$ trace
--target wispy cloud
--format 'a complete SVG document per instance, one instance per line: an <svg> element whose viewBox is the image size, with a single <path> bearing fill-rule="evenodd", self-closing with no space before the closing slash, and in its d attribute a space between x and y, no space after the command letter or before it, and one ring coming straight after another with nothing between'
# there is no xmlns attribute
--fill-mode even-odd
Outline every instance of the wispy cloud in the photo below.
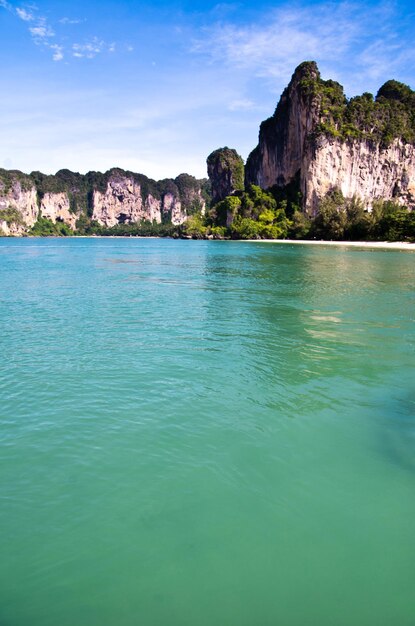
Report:
<svg viewBox="0 0 415 626"><path fill-rule="evenodd" d="M53 52L53 53L52 57L53 61L58 62L62 60L63 60L64 56L63 51L63 47L57 44L48 45Z"/></svg>
<svg viewBox="0 0 415 626"><path fill-rule="evenodd" d="M116 43L112 42L108 43L101 39L95 36L91 38L83 43L67 43L67 38L63 37L59 38L49 21L44 15L40 15L36 6L27 4L24 6L16 7L6 0L0 0L0 7L2 7L24 22L28 23L28 30L34 43L50 50L52 54L52 60L56 62L62 61L68 55L79 59L83 58L88 59L92 59L102 52L107 52L112 53L116 52ZM68 17L64 17L56 21L56 25L75 25L86 21L81 19L72 19Z"/></svg>
<svg viewBox="0 0 415 626"><path fill-rule="evenodd" d="M374 80L379 80L386 74L390 76L399 76L402 72L403 68L413 68L415 64L415 49L411 46L406 46L404 42L396 40L392 35L387 38L378 40L369 45L358 57L359 64L367 68L367 72L369 77Z"/></svg>
<svg viewBox="0 0 415 626"><path fill-rule="evenodd" d="M230 65L243 69L254 69L260 74L273 75L280 61L291 66L295 57L306 58L329 51L336 55L348 45L355 35L358 23L358 19L351 20L351 7L344 5L326 7L314 7L313 10L301 8L294 9L288 8L277 10L268 15L266 20L243 26L219 23L211 27L204 29L203 36L194 42L194 51L208 53L212 60L223 60Z"/></svg>
<svg viewBox="0 0 415 626"><path fill-rule="evenodd" d="M28 11L24 8L19 8L19 7L15 9L18 16L18 17L24 21L33 21L35 18L32 12Z"/></svg>
<svg viewBox="0 0 415 626"><path fill-rule="evenodd" d="M48 23L46 17L36 14L37 8L33 5L27 8L23 7L15 7L10 3L5 0L0 0L0 5L8 11L23 21L32 24L28 29L33 39L35 44L39 45L47 42L48 39L55 36L55 33Z"/></svg>
<svg viewBox="0 0 415 626"><path fill-rule="evenodd" d="M90 41L82 44L78 43L74 43L72 46L72 53L74 57L79 58L86 58L91 59L106 50L114 51L109 49L114 45L112 44L109 46L102 40L94 36Z"/></svg>
<svg viewBox="0 0 415 626"><path fill-rule="evenodd" d="M48 23L45 17L40 17L36 19L35 26L30 27L29 30L32 36L35 43L39 45L43 44L47 45L49 39L55 36L55 33Z"/></svg>
<svg viewBox="0 0 415 626"><path fill-rule="evenodd" d="M85 21L86 20L78 19L71 19L67 17L64 17L59 20L60 25L61 24L68 25L74 25L79 24Z"/></svg>
<svg viewBox="0 0 415 626"><path fill-rule="evenodd" d="M244 25L227 22L218 22L212 26L203 29L200 35L193 40L192 52L205 56L212 63L224 64L231 70L249 72L251 76L276 79L286 82L296 65L306 59L315 59L334 75L339 74L344 75L348 64L351 83L356 84L356 68L375 79L385 72L385 65L395 69L414 59L415 54L409 41L396 39L393 29L394 5L384 4L368 7L363 4L326 2L312 7L286 6L270 12L255 22Z"/></svg>

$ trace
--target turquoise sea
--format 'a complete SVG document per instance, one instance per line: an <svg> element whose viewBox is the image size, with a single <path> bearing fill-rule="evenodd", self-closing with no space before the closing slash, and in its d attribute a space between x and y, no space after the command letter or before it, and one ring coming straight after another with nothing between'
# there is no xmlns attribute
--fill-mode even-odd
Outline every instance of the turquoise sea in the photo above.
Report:
<svg viewBox="0 0 415 626"><path fill-rule="evenodd" d="M0 625L9 626L415 626L415 252L252 243L125 239L73 239L0 239L0 536Z"/></svg>

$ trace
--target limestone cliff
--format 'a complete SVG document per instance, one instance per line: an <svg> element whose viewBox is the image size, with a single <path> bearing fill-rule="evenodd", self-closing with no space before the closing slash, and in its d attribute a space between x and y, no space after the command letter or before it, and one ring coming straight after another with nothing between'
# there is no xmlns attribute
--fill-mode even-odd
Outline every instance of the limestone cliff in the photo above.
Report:
<svg viewBox="0 0 415 626"><path fill-rule="evenodd" d="M288 86L283 93L274 115L261 124L258 145L249 157L246 166L246 184L252 183L266 189L276 186L281 188L298 180L305 210L312 214L317 213L320 200L331 190L340 189L346 198L359 197L369 209L375 199L391 199L410 208L415 208L415 130L414 126L415 94L406 86L390 80L379 91L375 100L367 93L347 101L341 86L333 80L323 81L315 62L304 62L296 69Z"/></svg>
<svg viewBox="0 0 415 626"><path fill-rule="evenodd" d="M70 211L70 203L68 195L64 192L58 193L53 193L47 192L42 198L40 202L40 215L45 218L49 219L55 223L59 220L67 224L72 228L75 228L77 217L75 214Z"/></svg>
<svg viewBox="0 0 415 626"><path fill-rule="evenodd" d="M163 218L167 220L170 220L173 225L178 225L184 223L186 220L187 216L183 208L178 193L177 195L171 192L166 192L163 196L161 211Z"/></svg>
<svg viewBox="0 0 415 626"><path fill-rule="evenodd" d="M108 181L104 192L97 190L93 190L92 208L93 206L92 219L103 225L110 227L122 223L133 223L145 220L161 222L161 204L159 199L153 197L150 193L145 197L143 197L141 186L134 178L133 176L123 175L117 172L112 175Z"/></svg>
<svg viewBox="0 0 415 626"><path fill-rule="evenodd" d="M0 170L0 232L7 235L25 235L41 216L53 223L61 222L76 230L78 221L92 220L105 227L143 222L181 224L185 222L189 215L204 212L208 195L207 180L199 180L187 174L181 174L175 180L169 179L157 182L142 175L113 168L104 174L93 172L82 175L65 170L61 170L54 176L45 175L40 172L33 172L29 175L16 171Z"/></svg>
<svg viewBox="0 0 415 626"><path fill-rule="evenodd" d="M314 155L304 160L304 170L302 170L301 189L305 207L312 213L316 213L321 199L330 191L336 188L340 189L345 198L357 197L363 200L367 208L371 208L374 200L379 199L393 200L412 209L415 207L415 146L396 139L387 147L365 140L349 140L345 142L337 138L323 136L318 139Z"/></svg>
<svg viewBox="0 0 415 626"><path fill-rule="evenodd" d="M223 147L214 151L208 156L207 161L208 176L211 183L212 203L215 204L236 191L244 189L244 164L242 159L236 151L227 147Z"/></svg>
<svg viewBox="0 0 415 626"><path fill-rule="evenodd" d="M37 192L34 182L27 176L18 171L14 171L0 170L0 229L7 235L19 235L23 233L36 222L38 214Z"/></svg>

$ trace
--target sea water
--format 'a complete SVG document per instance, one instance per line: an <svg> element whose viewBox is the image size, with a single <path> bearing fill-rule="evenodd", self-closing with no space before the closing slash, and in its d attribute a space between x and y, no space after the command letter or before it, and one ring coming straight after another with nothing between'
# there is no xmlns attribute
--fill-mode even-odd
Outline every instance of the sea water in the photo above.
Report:
<svg viewBox="0 0 415 626"><path fill-rule="evenodd" d="M415 296L415 253L399 251L251 243L128 239L74 239L0 239L0 338L1 496L0 622L1 626L413 626L415 622Z"/></svg>

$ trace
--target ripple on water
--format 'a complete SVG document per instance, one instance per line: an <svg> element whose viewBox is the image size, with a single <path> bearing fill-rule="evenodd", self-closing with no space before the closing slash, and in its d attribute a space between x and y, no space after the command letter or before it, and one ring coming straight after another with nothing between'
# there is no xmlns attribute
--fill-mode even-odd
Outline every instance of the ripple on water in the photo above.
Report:
<svg viewBox="0 0 415 626"><path fill-rule="evenodd" d="M0 603L4 624L129 626L137 623L206 626L213 624L313 624L338 626L408 624L412 618L415 553L413 549L414 489L414 270L413 255L387 251L279 246L230 242L192 242L130 239L4 240L0 240L0 290L1 498L3 514L0 529L5 542L0 569Z"/></svg>

